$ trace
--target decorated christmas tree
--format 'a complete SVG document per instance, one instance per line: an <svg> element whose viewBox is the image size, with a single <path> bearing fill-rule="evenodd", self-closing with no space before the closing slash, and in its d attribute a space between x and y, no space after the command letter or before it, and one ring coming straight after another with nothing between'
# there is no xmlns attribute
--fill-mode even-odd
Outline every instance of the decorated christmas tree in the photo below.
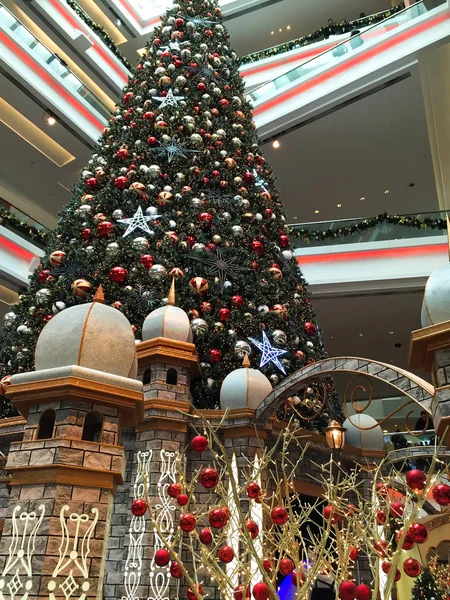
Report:
<svg viewBox="0 0 450 600"><path fill-rule="evenodd" d="M164 303L173 277L177 278L177 302L189 315L203 375L193 386L194 402L200 407L217 408L221 381L232 370L241 366L244 355L249 354L253 366L260 367L275 385L290 372L326 356L303 279L289 243L288 229L272 172L262 155L239 73L239 60L231 48L216 0L181 0L168 9L149 42L96 149L60 216L59 224L43 258L19 304L6 315L1 347L3 376L32 369L35 343L43 326L55 314L76 303L89 301L101 283L106 301L129 318L139 339L143 320L150 311ZM324 424L337 409L337 403L322 415Z"/></svg>
<svg viewBox="0 0 450 600"><path fill-rule="evenodd" d="M446 597L443 589L439 587L433 574L429 567L425 567L420 575L416 580L415 584L412 590L412 600L442 600Z"/></svg>

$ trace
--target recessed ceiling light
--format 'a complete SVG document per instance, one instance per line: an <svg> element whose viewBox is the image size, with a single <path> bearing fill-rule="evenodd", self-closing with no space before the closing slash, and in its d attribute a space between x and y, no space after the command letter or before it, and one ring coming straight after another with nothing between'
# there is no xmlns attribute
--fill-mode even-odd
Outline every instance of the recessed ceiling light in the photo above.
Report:
<svg viewBox="0 0 450 600"><path fill-rule="evenodd" d="M387 188L384 192L386 195L390 193L390 190L388 189Z"/></svg>
<svg viewBox="0 0 450 600"><path fill-rule="evenodd" d="M49 115L46 120L48 125L53 126L56 124L56 118L54 116L50 115Z"/></svg>
<svg viewBox="0 0 450 600"><path fill-rule="evenodd" d="M359 333L359 337L363 337L365 335L363 333Z"/></svg>
<svg viewBox="0 0 450 600"><path fill-rule="evenodd" d="M280 146L280 143L278 139L276 140L274 140L272 145L274 149L275 147L277 150Z"/></svg>
<svg viewBox="0 0 450 600"><path fill-rule="evenodd" d="M339 208L343 207L342 206L342 204L337 204L336 206Z"/></svg>
<svg viewBox="0 0 450 600"><path fill-rule="evenodd" d="M279 28L279 32L282 32L282 28Z"/></svg>
<svg viewBox="0 0 450 600"><path fill-rule="evenodd" d="M118 17L115 22L116 27L121 27L122 23L122 22Z"/></svg>
<svg viewBox="0 0 450 600"><path fill-rule="evenodd" d="M384 434L388 433L388 430L383 430L383 433L386 433Z"/></svg>
<svg viewBox="0 0 450 600"><path fill-rule="evenodd" d="M328 336L331 338L329 339L334 339L334 336L332 335Z"/></svg>
<svg viewBox="0 0 450 600"><path fill-rule="evenodd" d="M394 331L389 331L389 333L388 331L389 335L393 335L394 333Z"/></svg>
<svg viewBox="0 0 450 600"><path fill-rule="evenodd" d="M294 215L293 220L297 220L298 218L299 217L295 216Z"/></svg>
<svg viewBox="0 0 450 600"><path fill-rule="evenodd" d="M319 214L320 212L321 211L317 209L313 212L315 212L315 214Z"/></svg>
<svg viewBox="0 0 450 600"><path fill-rule="evenodd" d="M363 196L360 198L360 201L365 201L366 198Z"/></svg>
<svg viewBox="0 0 450 600"><path fill-rule="evenodd" d="M289 29L291 28L289 24L286 29L289 30L291 30Z"/></svg>
<svg viewBox="0 0 450 600"><path fill-rule="evenodd" d="M274 31L271 31L271 35L274 35Z"/></svg>

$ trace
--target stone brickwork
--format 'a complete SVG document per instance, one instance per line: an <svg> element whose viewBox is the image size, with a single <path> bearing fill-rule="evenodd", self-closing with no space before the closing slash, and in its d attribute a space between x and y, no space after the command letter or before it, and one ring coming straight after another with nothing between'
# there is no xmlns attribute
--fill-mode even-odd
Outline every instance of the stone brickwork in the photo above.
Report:
<svg viewBox="0 0 450 600"><path fill-rule="evenodd" d="M191 402L191 396L189 387L190 383L190 374L188 368L180 365L174 365L169 362L156 362L140 366L138 375L144 382L144 400L153 399L173 400L187 402ZM168 383L174 371L176 374L177 384Z"/></svg>

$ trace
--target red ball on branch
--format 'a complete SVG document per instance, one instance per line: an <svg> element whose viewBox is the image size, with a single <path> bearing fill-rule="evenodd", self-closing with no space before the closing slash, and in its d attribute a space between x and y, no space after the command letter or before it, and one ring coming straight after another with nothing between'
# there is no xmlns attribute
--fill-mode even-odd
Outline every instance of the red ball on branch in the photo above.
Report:
<svg viewBox="0 0 450 600"><path fill-rule="evenodd" d="M149 269L154 264L154 260L153 256L146 254L148 255L142 255L140 258L140 263L147 269Z"/></svg>
<svg viewBox="0 0 450 600"><path fill-rule="evenodd" d="M432 492L433 498L439 506L448 506L450 503L450 486L443 483L441 483L436 485L432 488Z"/></svg>
<svg viewBox="0 0 450 600"><path fill-rule="evenodd" d="M187 590L187 596L188 600L197 600L197 597L191 587L188 587ZM197 592L201 597L203 594L203 589L201 585L197 585L196 588Z"/></svg>
<svg viewBox="0 0 450 600"><path fill-rule="evenodd" d="M269 573L273 570L273 563L272 559L271 559L265 558L267 559L263 559L262 564L263 567L266 572Z"/></svg>
<svg viewBox="0 0 450 600"><path fill-rule="evenodd" d="M206 450L208 446L208 442L207 438L201 435L198 435L193 438L191 442L191 448L196 452L200 453Z"/></svg>
<svg viewBox="0 0 450 600"><path fill-rule="evenodd" d="M413 558L407 558L403 564L403 569L406 575L410 577L417 577L421 572L421 567L420 562Z"/></svg>
<svg viewBox="0 0 450 600"><path fill-rule="evenodd" d="M127 277L127 271L124 267L116 266L111 269L108 276L111 282L115 283L120 284L124 283Z"/></svg>
<svg viewBox="0 0 450 600"><path fill-rule="evenodd" d="M222 547L219 551L218 555L220 561L226 564L230 563L234 558L236 556L232 547L226 545Z"/></svg>
<svg viewBox="0 0 450 600"><path fill-rule="evenodd" d="M406 534L402 545L402 549L405 550L411 550L415 545L415 541L413 536L410 530L408 530ZM400 530L397 535L397 543L399 542L403 534L403 530Z"/></svg>
<svg viewBox="0 0 450 600"><path fill-rule="evenodd" d="M295 567L293 561L288 558L284 558L280 560L279 565L279 570L281 574L285 576L289 575L293 572Z"/></svg>
<svg viewBox="0 0 450 600"><path fill-rule="evenodd" d="M122 190L124 190L128 182L128 178L125 176L119 176L114 179L114 185L117 189Z"/></svg>
<svg viewBox="0 0 450 600"><path fill-rule="evenodd" d="M309 335L313 335L316 333L317 329L316 325L314 323L310 322L305 322L304 326L305 330L305 332Z"/></svg>
<svg viewBox="0 0 450 600"><path fill-rule="evenodd" d="M245 586L244 584L240 584L234 589L234 593L233 594L234 600L243 600L245 596L246 599L250 598L250 588Z"/></svg>
<svg viewBox="0 0 450 600"><path fill-rule="evenodd" d="M212 533L210 529L209 528L205 528L200 531L199 538L200 540L203 544L208 545L212 543L213 539Z"/></svg>
<svg viewBox="0 0 450 600"><path fill-rule="evenodd" d="M293 585L297 588L299 584L303 583L306 581L306 577L304 573L300 572L294 571L291 576L291 580Z"/></svg>
<svg viewBox="0 0 450 600"><path fill-rule="evenodd" d="M283 506L276 506L272 509L271 514L271 519L274 524L279 525L283 525L287 522L289 518L288 514L286 510Z"/></svg>
<svg viewBox="0 0 450 600"><path fill-rule="evenodd" d="M359 584L356 588L356 599L359 600L370 600L372 595L372 591L369 586L368 586L364 584Z"/></svg>
<svg viewBox="0 0 450 600"><path fill-rule="evenodd" d="M249 519L245 521L245 525L251 539L256 539L259 534L259 527L257 523L253 520Z"/></svg>
<svg viewBox="0 0 450 600"><path fill-rule="evenodd" d="M228 520L226 512L223 508L217 508L209 512L208 519L210 524L213 528L218 529L222 529L226 525Z"/></svg>
<svg viewBox="0 0 450 600"><path fill-rule="evenodd" d="M349 547L349 556L350 560L355 561L357 560L358 556L358 549L355 547L351 547L353 546Z"/></svg>
<svg viewBox="0 0 450 600"><path fill-rule="evenodd" d="M375 487L376 492L382 496L386 497L387 495L388 497L388 487L386 484L382 483L378 483Z"/></svg>
<svg viewBox="0 0 450 600"><path fill-rule="evenodd" d="M385 523L387 518L385 514L382 510L377 510L376 516L377 524L380 525L384 524Z"/></svg>
<svg viewBox="0 0 450 600"><path fill-rule="evenodd" d="M220 350L216 349L210 349L209 354L209 361L213 364L217 363L222 361L222 354Z"/></svg>
<svg viewBox="0 0 450 600"><path fill-rule="evenodd" d="M398 501L394 502L390 505L390 513L392 517L396 518L400 518L403 516L404 510L404 506L403 502Z"/></svg>
<svg viewBox="0 0 450 600"><path fill-rule="evenodd" d="M185 506L188 504L189 500L189 498L187 494L180 493L176 498L177 502L179 506Z"/></svg>
<svg viewBox="0 0 450 600"><path fill-rule="evenodd" d="M261 489L258 483L256 482L250 482L247 486L246 490L246 494L249 498L254 499L258 497L261 493Z"/></svg>
<svg viewBox="0 0 450 600"><path fill-rule="evenodd" d="M411 525L410 530L412 536L416 543L420 544L425 542L428 538L428 531L426 527L426 526L421 523L416 523Z"/></svg>
<svg viewBox="0 0 450 600"><path fill-rule="evenodd" d="M356 584L352 581L343 581L339 588L339 597L343 600L354 600L356 596Z"/></svg>
<svg viewBox="0 0 450 600"><path fill-rule="evenodd" d="M331 520L332 523L336 523L340 521L341 517L337 508L329 505L328 505L324 507L323 511L323 515L326 520Z"/></svg>
<svg viewBox="0 0 450 600"><path fill-rule="evenodd" d="M132 503L131 507L131 511L134 516L143 516L147 510L147 504L145 500L138 498L140 499L135 499Z"/></svg>
<svg viewBox="0 0 450 600"><path fill-rule="evenodd" d="M106 237L110 235L112 231L113 227L112 223L108 221L103 221L98 224L96 231L98 237Z"/></svg>
<svg viewBox="0 0 450 600"><path fill-rule="evenodd" d="M416 491L420 491L425 487L426 479L426 475L421 470L415 469L411 469L413 470L408 471L406 475L406 482L408 486L412 489Z"/></svg>
<svg viewBox="0 0 450 600"><path fill-rule="evenodd" d="M171 563L170 568L170 573L173 578L178 579L182 578L183 574L182 568L181 567L178 562L175 561Z"/></svg>
<svg viewBox="0 0 450 600"><path fill-rule="evenodd" d="M180 516L179 524L181 529L185 532L190 532L194 530L196 526L197 520L196 522L196 518L193 514L189 513L185 513Z"/></svg>
<svg viewBox="0 0 450 600"><path fill-rule="evenodd" d="M199 480L202 486L207 489L212 489L216 487L219 481L219 476L217 472L214 468L209 467L202 470L199 477Z"/></svg>
<svg viewBox="0 0 450 600"><path fill-rule="evenodd" d="M177 498L177 496L181 493L182 489L181 484L177 483L173 483L168 486L167 491L169 497L173 498Z"/></svg>
<svg viewBox="0 0 450 600"><path fill-rule="evenodd" d="M162 567L166 566L169 562L170 560L170 556L169 552L165 549L161 549L157 551L156 550L154 557L155 562L157 566Z"/></svg>
<svg viewBox="0 0 450 600"><path fill-rule="evenodd" d="M256 600L268 600L270 593L270 592L269 588L267 584L263 582L258 582L260 583L255 584L252 591L253 598Z"/></svg>

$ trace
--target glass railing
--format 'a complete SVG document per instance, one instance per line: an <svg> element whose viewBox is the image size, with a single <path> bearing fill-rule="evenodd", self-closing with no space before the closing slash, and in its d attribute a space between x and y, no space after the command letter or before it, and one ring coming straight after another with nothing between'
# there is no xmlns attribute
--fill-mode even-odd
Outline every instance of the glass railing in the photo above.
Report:
<svg viewBox="0 0 450 600"><path fill-rule="evenodd" d="M445 226L446 212L428 212L401 216L391 215L381 215L377 217L339 220L298 224L294 224L290 226L292 230L291 241L295 248L300 248L385 241L400 239L414 239L433 236L442 236L445 232Z"/></svg>
<svg viewBox="0 0 450 600"><path fill-rule="evenodd" d="M287 86L306 78L314 72L325 66L333 66L345 59L349 53L359 52L375 41L379 40L381 36L394 30L419 17L439 4L443 4L445 0L432 1L422 0L415 4L362 31L354 30L350 38L343 41L331 48L305 62L288 72L281 75L273 80L258 87L249 93L247 97L252 103L256 104L269 98L276 92Z"/></svg>
<svg viewBox="0 0 450 600"><path fill-rule="evenodd" d="M19 235L25 239L41 247L45 246L49 234L51 230L30 216L1 198L0 199L0 225Z"/></svg>
<svg viewBox="0 0 450 600"><path fill-rule="evenodd" d="M68 91L72 94L80 97L87 103L100 115L106 119L110 118L110 111L78 78L68 67L64 60L52 52L25 27L4 5L0 3L0 28L7 33L9 37L13 38L20 46L48 71L53 74Z"/></svg>
<svg viewBox="0 0 450 600"><path fill-rule="evenodd" d="M440 444L440 438L436 436L436 432L431 428L422 434L420 431L414 431L412 436L409 432L397 432L385 434L384 438L386 451L391 452L389 456L392 464L392 467L405 473L413 469L417 469L427 472L431 465L431 461L436 449L436 445ZM439 468L442 468L450 462L450 451L442 444L439 453Z"/></svg>

